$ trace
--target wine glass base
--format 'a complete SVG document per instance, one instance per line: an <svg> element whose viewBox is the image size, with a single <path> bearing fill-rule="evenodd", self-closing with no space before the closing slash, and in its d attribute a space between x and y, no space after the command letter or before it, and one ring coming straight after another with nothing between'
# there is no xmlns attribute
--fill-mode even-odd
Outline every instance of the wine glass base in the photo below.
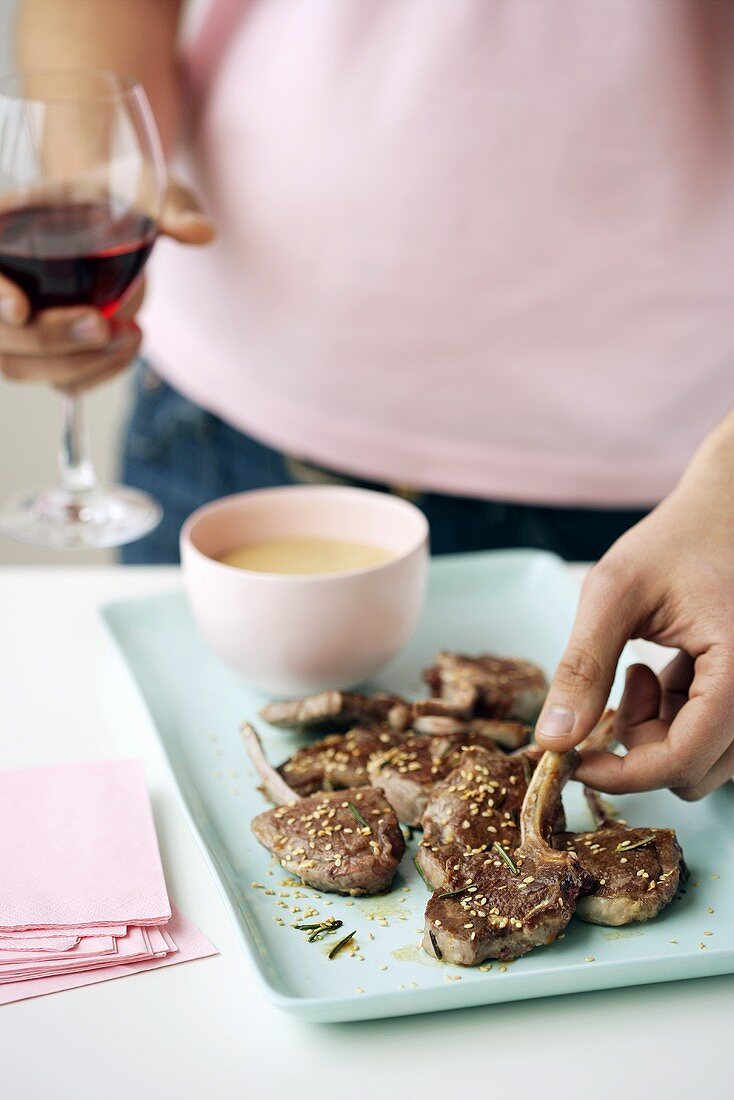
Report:
<svg viewBox="0 0 734 1100"><path fill-rule="evenodd" d="M156 527L162 516L162 509L152 497L141 491L122 486L104 489L97 487L82 493L71 493L59 487L30 495L23 494L6 503L0 511L0 533L19 542L61 550L72 550L116 547L135 541Z"/></svg>

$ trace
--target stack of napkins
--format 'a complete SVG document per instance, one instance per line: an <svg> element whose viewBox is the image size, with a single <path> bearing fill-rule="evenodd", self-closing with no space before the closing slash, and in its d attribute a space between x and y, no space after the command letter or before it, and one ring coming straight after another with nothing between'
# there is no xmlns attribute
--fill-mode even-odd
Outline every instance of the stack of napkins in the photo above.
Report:
<svg viewBox="0 0 734 1100"><path fill-rule="evenodd" d="M137 761L114 761L40 767L0 773L0 1004L214 954L214 947L169 901L142 767Z"/></svg>

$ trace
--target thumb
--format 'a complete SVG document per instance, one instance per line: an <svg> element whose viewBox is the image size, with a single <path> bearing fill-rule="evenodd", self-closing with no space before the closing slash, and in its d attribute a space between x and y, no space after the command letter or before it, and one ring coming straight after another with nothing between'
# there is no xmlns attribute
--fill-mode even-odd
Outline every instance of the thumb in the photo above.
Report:
<svg viewBox="0 0 734 1100"><path fill-rule="evenodd" d="M0 274L0 322L16 327L22 326L28 321L31 312L28 298L18 286Z"/></svg>
<svg viewBox="0 0 734 1100"><path fill-rule="evenodd" d="M202 211L192 192L175 180L170 178L159 221L160 232L182 243L199 245L208 243L213 240L215 233L213 223Z"/></svg>
<svg viewBox="0 0 734 1100"><path fill-rule="evenodd" d="M569 642L553 678L546 701L536 726L535 737L542 748L557 751L567 751L588 736L600 718L607 701L622 650L632 634L638 617L639 604L631 590L625 591L597 566L589 574L583 587L579 606Z"/></svg>

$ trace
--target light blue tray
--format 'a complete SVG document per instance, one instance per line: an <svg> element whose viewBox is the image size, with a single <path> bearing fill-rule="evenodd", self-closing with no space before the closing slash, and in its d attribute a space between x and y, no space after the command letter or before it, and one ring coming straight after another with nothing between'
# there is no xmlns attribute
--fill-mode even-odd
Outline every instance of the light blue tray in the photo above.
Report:
<svg viewBox="0 0 734 1100"><path fill-rule="evenodd" d="M343 1021L408 1014L588 990L734 972L734 789L730 786L699 804L686 804L663 792L618 798L616 803L629 823L676 827L692 873L685 894L652 923L612 930L572 921L563 940L500 969L496 962L490 972L445 966L429 959L418 947L427 892L412 864L413 841L390 896L364 899L296 897L296 892L313 897L313 891L281 885L286 874L251 837L249 820L265 806L238 734L241 719L255 720L263 700L205 649L193 626L183 592L109 605L101 611L148 706L180 794L183 808L214 872L244 948L268 996L283 1008L314 1021ZM420 672L439 648L524 655L552 672L569 635L577 594L562 562L547 554L520 551L448 557L432 563L427 606L413 643L381 676L378 686L406 694L422 694ZM344 932L356 929L362 960L343 954L330 962L325 953L335 943L309 944L289 925L301 917L289 907L313 904L321 913L342 919ZM260 726L270 758L277 763L286 756L298 739ZM571 784L565 797L571 829L590 827L578 786ZM250 886L262 882L271 893Z"/></svg>

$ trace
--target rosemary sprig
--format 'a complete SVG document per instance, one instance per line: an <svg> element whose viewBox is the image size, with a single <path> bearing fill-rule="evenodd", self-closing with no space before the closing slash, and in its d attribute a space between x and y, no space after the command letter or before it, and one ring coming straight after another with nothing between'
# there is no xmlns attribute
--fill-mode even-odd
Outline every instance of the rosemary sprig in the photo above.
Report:
<svg viewBox="0 0 734 1100"><path fill-rule="evenodd" d="M519 870L509 855L501 844L497 841L495 841L492 846L493 848L512 873L515 875L519 875Z"/></svg>
<svg viewBox="0 0 734 1100"><path fill-rule="evenodd" d="M621 841L617 846L615 850L618 852L625 852L641 848L655 841L655 835L651 835L636 842Z"/></svg>
<svg viewBox="0 0 734 1100"><path fill-rule="evenodd" d="M347 806L349 810L358 822L365 828L371 829L368 823L356 807L351 801L347 801Z"/></svg>
<svg viewBox="0 0 734 1100"><path fill-rule="evenodd" d="M311 932L308 937L308 942L313 942L319 939L324 935L332 934L334 932L344 924L341 920L336 920L332 923L326 922L320 927Z"/></svg>
<svg viewBox="0 0 734 1100"><path fill-rule="evenodd" d="M432 930L429 930L429 935L431 943L433 947L436 958L440 961L442 958L442 953L440 949L436 938Z"/></svg>
<svg viewBox="0 0 734 1100"><path fill-rule="evenodd" d="M309 934L307 938L308 942L313 942L319 939L323 936L334 932L343 925L343 921L330 918L322 922L309 924L295 924L291 926L298 930L308 931Z"/></svg>
<svg viewBox="0 0 734 1100"><path fill-rule="evenodd" d="M432 888L425 875L418 861L417 856L415 856L413 860L415 867L424 883L429 890Z"/></svg>
<svg viewBox="0 0 734 1100"><path fill-rule="evenodd" d="M328 959L334 959L341 949L351 941L356 933L356 929L344 937L334 945L328 954Z"/></svg>
<svg viewBox="0 0 734 1100"><path fill-rule="evenodd" d="M442 899L455 897L470 891L476 891L477 888L471 882L460 888L455 890L444 892L438 895L439 899Z"/></svg>

